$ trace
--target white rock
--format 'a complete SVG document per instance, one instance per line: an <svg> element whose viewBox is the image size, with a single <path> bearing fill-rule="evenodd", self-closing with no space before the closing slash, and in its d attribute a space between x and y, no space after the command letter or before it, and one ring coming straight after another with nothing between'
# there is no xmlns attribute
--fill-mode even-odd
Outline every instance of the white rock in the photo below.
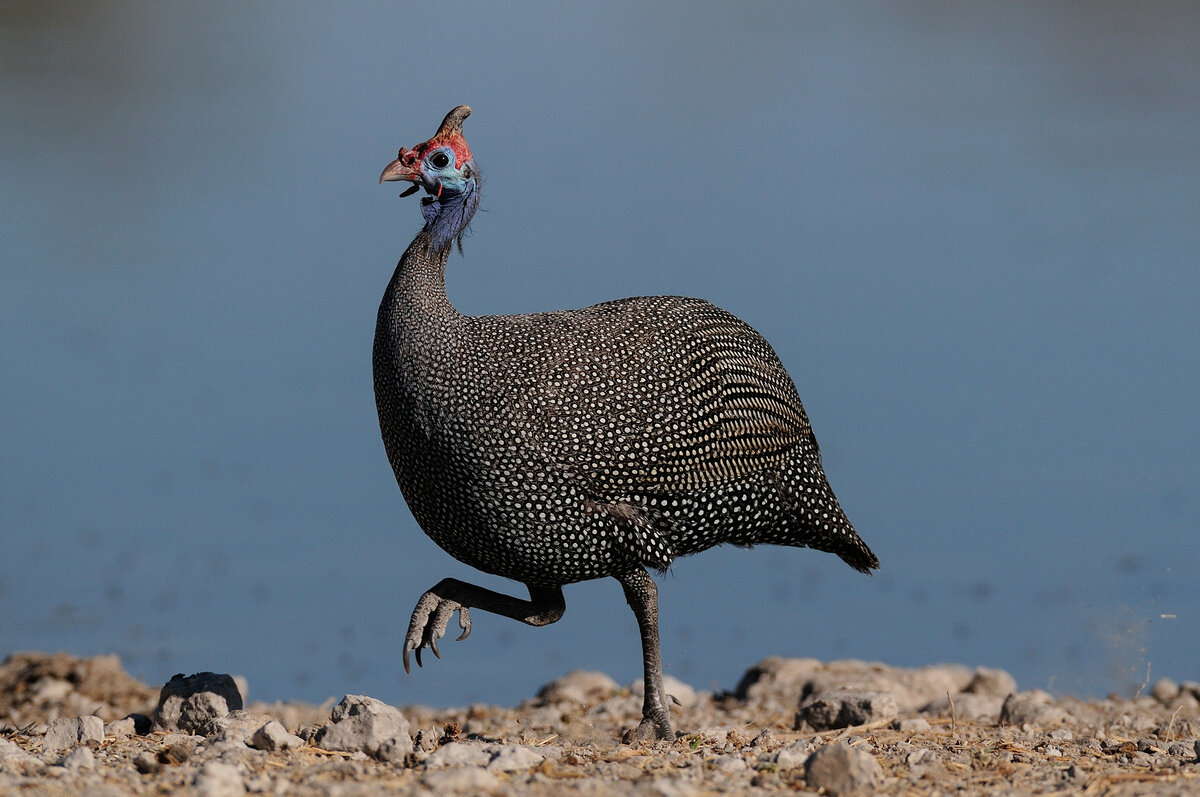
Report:
<svg viewBox="0 0 1200 797"><path fill-rule="evenodd" d="M45 736L43 740L43 749L48 751L63 749L74 745L78 743L92 741L102 742L104 737L104 722L97 716L87 716L70 719L57 719L50 722Z"/></svg>
<svg viewBox="0 0 1200 797"><path fill-rule="evenodd" d="M806 779L808 787L835 796L841 795L870 793L883 779L883 769L874 757L866 751L840 743L825 746L816 751L806 762Z"/></svg>
<svg viewBox="0 0 1200 797"><path fill-rule="evenodd" d="M197 794L203 797L234 797L245 793L245 787L237 767L230 764L214 761L208 761L201 767L193 782Z"/></svg>
<svg viewBox="0 0 1200 797"><path fill-rule="evenodd" d="M606 673L580 670L574 670L561 677L542 686L537 695L544 703L571 702L582 704L590 704L606 699L619 690L619 685Z"/></svg>
<svg viewBox="0 0 1200 797"><path fill-rule="evenodd" d="M271 720L256 730L253 734L250 743L254 748L268 752L273 752L297 748L303 746L303 740L287 731L285 727L275 720Z"/></svg>
<svg viewBox="0 0 1200 797"><path fill-rule="evenodd" d="M498 772L510 772L527 770L541 763L543 756L522 745L503 745L498 746L486 767L489 771Z"/></svg>
<svg viewBox="0 0 1200 797"><path fill-rule="evenodd" d="M399 710L379 700L362 695L347 695L331 711L331 724L321 729L316 736L317 745L322 749L340 751L360 751L376 757L383 748L391 761L412 752L412 739L409 733L409 722Z"/></svg>
<svg viewBox="0 0 1200 797"><path fill-rule="evenodd" d="M774 760L779 769L787 770L802 767L814 750L814 743L807 741L797 741L777 751Z"/></svg>
<svg viewBox="0 0 1200 797"><path fill-rule="evenodd" d="M85 746L78 746L66 754L60 762L60 766L70 770L89 770L95 768L95 758L91 749Z"/></svg>
<svg viewBox="0 0 1200 797"><path fill-rule="evenodd" d="M500 790L501 783L497 776L483 769L472 767L427 772L421 779L422 783L435 794L455 794L472 795L496 793Z"/></svg>
<svg viewBox="0 0 1200 797"><path fill-rule="evenodd" d="M490 752L475 744L452 742L444 745L433 752L424 760L424 766L430 769L442 767L461 766L486 766L492 756Z"/></svg>
<svg viewBox="0 0 1200 797"><path fill-rule="evenodd" d="M0 771L14 771L29 766L43 764L40 760L9 740L0 737Z"/></svg>
<svg viewBox="0 0 1200 797"><path fill-rule="evenodd" d="M713 766L719 770L730 774L746 770L748 766L746 762L742 757L734 755L723 755L715 757L712 761Z"/></svg>

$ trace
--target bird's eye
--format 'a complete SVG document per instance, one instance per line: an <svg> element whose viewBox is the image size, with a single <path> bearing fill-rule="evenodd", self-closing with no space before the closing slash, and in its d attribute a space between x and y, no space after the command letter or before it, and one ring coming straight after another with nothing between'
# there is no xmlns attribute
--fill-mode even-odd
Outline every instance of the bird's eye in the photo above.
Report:
<svg viewBox="0 0 1200 797"><path fill-rule="evenodd" d="M442 169L449 165L450 159L448 155L444 152L437 152L431 156L430 161L433 166L438 169Z"/></svg>

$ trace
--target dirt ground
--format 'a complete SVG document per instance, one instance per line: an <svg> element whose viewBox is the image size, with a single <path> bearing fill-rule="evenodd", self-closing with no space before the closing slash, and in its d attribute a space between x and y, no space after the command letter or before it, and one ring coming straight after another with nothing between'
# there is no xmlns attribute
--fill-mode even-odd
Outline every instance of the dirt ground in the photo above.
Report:
<svg viewBox="0 0 1200 797"><path fill-rule="evenodd" d="M675 742L641 742L628 739L640 713L639 694L599 673L570 672L515 708L482 705L440 710L418 707L395 709L365 698L358 709L342 709L347 728L357 721L363 737L331 734L331 705L251 703L243 708L233 680L221 675L230 692L177 698L159 705L160 690L129 677L113 655L84 659L58 654L20 653L0 664L0 793L25 795L194 794L216 797L241 794L362 795L379 793L457 795L685 795L754 793L1191 795L1200 793L1200 684L1159 680L1138 697L1085 701L1018 689L1004 671L947 665L904 670L870 662L769 658L753 666L731 692L712 694L668 678L668 691L677 699Z"/></svg>

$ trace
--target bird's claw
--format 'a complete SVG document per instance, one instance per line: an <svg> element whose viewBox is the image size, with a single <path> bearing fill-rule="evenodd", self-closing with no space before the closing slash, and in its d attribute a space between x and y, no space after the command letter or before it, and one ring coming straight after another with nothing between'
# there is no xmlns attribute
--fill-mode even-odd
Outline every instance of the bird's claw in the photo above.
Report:
<svg viewBox="0 0 1200 797"><path fill-rule="evenodd" d="M401 656L406 674L410 672L409 654L415 652L417 666L422 667L422 649L429 648L437 658L442 658L436 641L444 636L450 619L456 611L459 615L459 624L463 631L456 641L466 639L472 629L468 607L457 602L440 596L431 590L423 594L413 612Z"/></svg>

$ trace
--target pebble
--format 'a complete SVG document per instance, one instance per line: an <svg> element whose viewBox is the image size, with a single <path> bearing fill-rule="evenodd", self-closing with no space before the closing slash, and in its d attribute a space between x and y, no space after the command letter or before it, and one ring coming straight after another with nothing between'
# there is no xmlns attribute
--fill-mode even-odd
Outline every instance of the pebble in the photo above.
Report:
<svg viewBox="0 0 1200 797"><path fill-rule="evenodd" d="M495 793L500 790L501 783L497 776L484 769L469 767L429 772L422 777L421 782L435 794L473 794Z"/></svg>
<svg viewBox="0 0 1200 797"><path fill-rule="evenodd" d="M805 776L809 788L835 796L868 793L883 780L883 769L872 755L863 750L839 743L822 747L809 757L805 766Z"/></svg>
<svg viewBox="0 0 1200 797"><path fill-rule="evenodd" d="M1008 695L1017 691L1017 684L1015 678L1005 670L985 667L977 667L969 684L962 691L966 693L996 697L1003 699Z"/></svg>
<svg viewBox="0 0 1200 797"><path fill-rule="evenodd" d="M1168 678L1160 678L1151 686L1150 695L1157 701L1165 705L1171 703L1181 691L1178 683Z"/></svg>
<svg viewBox="0 0 1200 797"><path fill-rule="evenodd" d="M522 745L503 745L496 747L489 762L485 765L487 770L497 772L512 772L530 769L543 761L545 757Z"/></svg>
<svg viewBox="0 0 1200 797"><path fill-rule="evenodd" d="M377 756L382 750L389 760L395 761L397 756L402 758L413 750L408 721L400 710L374 698L362 695L347 695L332 710L330 724L321 729L315 737L318 747L325 750L353 752L362 751L368 755Z"/></svg>
<svg viewBox="0 0 1200 797"><path fill-rule="evenodd" d="M281 751L301 747L304 743L299 737L289 733L282 724L274 720L270 720L255 731L252 736L250 742L251 746L262 751L271 752Z"/></svg>
<svg viewBox="0 0 1200 797"><path fill-rule="evenodd" d="M213 761L209 761L202 765L192 782L199 797L234 797L245 793L245 787L237 767L231 764Z"/></svg>
<svg viewBox="0 0 1200 797"><path fill-rule="evenodd" d="M774 760L778 768L785 770L794 769L804 766L806 762L815 749L815 745L811 742L805 741L797 741L779 750L776 754Z"/></svg>
<svg viewBox="0 0 1200 797"><path fill-rule="evenodd" d="M843 692L828 692L814 695L805 700L796 715L795 727L799 729L805 724L815 730L820 731L850 727L895 718L898 712L896 701L890 694L880 692L847 691Z"/></svg>
<svg viewBox="0 0 1200 797"><path fill-rule="evenodd" d="M95 758L91 749L85 746L78 746L66 754L59 763L59 765L69 770L92 770L95 766Z"/></svg>
<svg viewBox="0 0 1200 797"><path fill-rule="evenodd" d="M11 771L14 765L20 768L35 765L41 765L42 761L7 739L0 737L0 771Z"/></svg>
<svg viewBox="0 0 1200 797"><path fill-rule="evenodd" d="M721 755L713 759L711 763L717 769L731 774L743 771L748 769L748 765L744 759L740 756L734 755Z"/></svg>
<svg viewBox="0 0 1200 797"><path fill-rule="evenodd" d="M1032 690L1025 692L1011 694L1004 700L999 717L1001 724L1021 726L1027 725L1043 727L1061 722L1067 719L1066 711L1054 704L1053 698L1047 693L1041 690Z"/></svg>
<svg viewBox="0 0 1200 797"><path fill-rule="evenodd" d="M43 740L43 749L49 751L64 749L79 743L86 743L90 741L102 742L104 738L104 722L97 716L85 716L71 719L55 719L50 722Z"/></svg>
<svg viewBox="0 0 1200 797"><path fill-rule="evenodd" d="M426 768L433 768L457 766L485 766L492 756L480 746L473 744L452 742L443 745L427 757L423 763Z"/></svg>
<svg viewBox="0 0 1200 797"><path fill-rule="evenodd" d="M153 719L156 726L169 731L181 731L194 734L212 720L243 708L243 698L233 677L227 674L204 672L186 676L176 674L162 688Z"/></svg>
<svg viewBox="0 0 1200 797"><path fill-rule="evenodd" d="M930 731L932 726L925 718L918 717L899 720L895 723L896 729L902 732L913 733L921 733Z"/></svg>
<svg viewBox="0 0 1200 797"><path fill-rule="evenodd" d="M598 702L611 696L620 690L619 684L605 673L581 670L574 670L540 687L537 695L538 699L545 703L571 702L586 705Z"/></svg>

